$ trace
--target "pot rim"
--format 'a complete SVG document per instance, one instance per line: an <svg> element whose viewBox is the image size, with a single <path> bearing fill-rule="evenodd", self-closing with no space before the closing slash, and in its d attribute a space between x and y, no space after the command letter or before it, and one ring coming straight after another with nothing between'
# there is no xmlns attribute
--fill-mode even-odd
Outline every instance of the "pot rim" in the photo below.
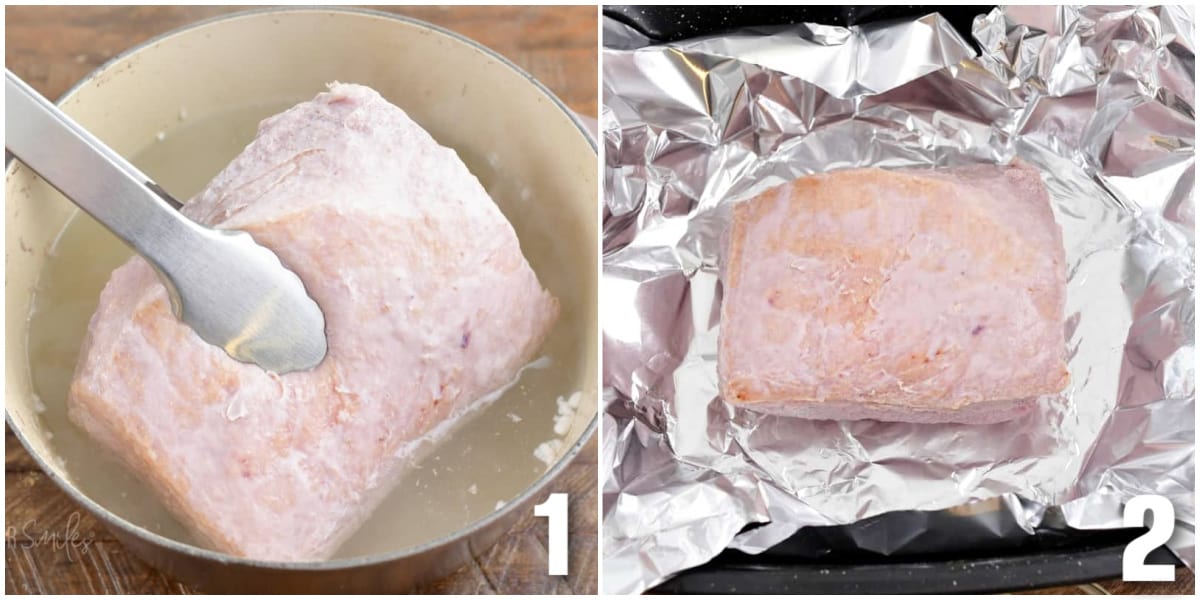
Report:
<svg viewBox="0 0 1200 600"><path fill-rule="evenodd" d="M499 509L447 535L413 546L390 552L322 561L292 562L263 560L240 557L184 543L161 535L130 522L94 501L50 468L45 458L33 450L23 431L14 424L6 402L5 419L8 428L37 463L42 471L62 490L108 526L116 528L127 534L191 557L242 566L290 571L331 571L379 565L414 556L470 538L525 504L543 491L573 460L596 433L599 416L599 410L579 438L557 462L522 492ZM412 17L377 10L351 7L273 7L244 10L199 20L153 37L114 56L70 87L55 103L61 105L80 89L91 83L114 65L158 43L189 31L227 21L266 14L295 13L337 13L387 19L427 29L474 48L515 72L535 87L557 107L576 127L595 153L598 144L570 108L543 84L504 56L473 40L450 30ZM5 166L5 178L12 174L15 159L9 158Z"/></svg>

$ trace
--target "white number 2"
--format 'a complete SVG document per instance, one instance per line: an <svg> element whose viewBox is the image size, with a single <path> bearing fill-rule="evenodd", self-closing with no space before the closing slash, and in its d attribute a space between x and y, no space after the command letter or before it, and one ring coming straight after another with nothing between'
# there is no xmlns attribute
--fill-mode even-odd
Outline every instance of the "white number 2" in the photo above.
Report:
<svg viewBox="0 0 1200 600"><path fill-rule="evenodd" d="M549 558L548 575L566 575L568 570L567 531L568 495L564 493L552 493L544 503L534 506L534 515L538 517L546 517L548 522L548 550Z"/></svg>
<svg viewBox="0 0 1200 600"><path fill-rule="evenodd" d="M1129 527L1144 527L1145 512L1150 511L1153 517L1153 522L1149 531L1132 541L1127 545L1123 555L1123 581L1174 581L1175 569L1173 565L1146 565L1145 560L1149 552L1169 541L1173 531L1175 520L1173 507L1165 497L1154 495L1140 495L1129 500L1124 509L1124 526Z"/></svg>

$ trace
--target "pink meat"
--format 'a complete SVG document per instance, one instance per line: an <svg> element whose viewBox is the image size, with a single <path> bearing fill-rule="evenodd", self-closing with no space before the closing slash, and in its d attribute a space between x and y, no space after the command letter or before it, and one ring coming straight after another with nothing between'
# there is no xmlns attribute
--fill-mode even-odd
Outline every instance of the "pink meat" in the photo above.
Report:
<svg viewBox="0 0 1200 600"><path fill-rule="evenodd" d="M183 210L199 222L248 231L297 272L326 315L329 352L317 369L280 376L228 358L221 349L208 345L172 316L164 289L145 260L134 258L112 273L90 325L68 398L70 418L142 475L169 509L209 547L236 555L269 560L314 561L330 556L396 484L414 442L509 381L534 354L558 315L558 302L543 289L522 254L513 228L454 151L440 146L402 111L367 87L337 84L327 93L262 122L256 139Z"/></svg>
<svg viewBox="0 0 1200 600"><path fill-rule="evenodd" d="M872 419L896 421L986 423L1010 419L1029 410L1037 396L1059 392L1067 383L1063 321L1065 294L1065 256L1060 232L1037 170L1021 162L1008 167L982 166L936 170L889 171L862 169L805 177L737 205L727 234L719 359L720 388L726 401L760 411L820 419Z"/></svg>

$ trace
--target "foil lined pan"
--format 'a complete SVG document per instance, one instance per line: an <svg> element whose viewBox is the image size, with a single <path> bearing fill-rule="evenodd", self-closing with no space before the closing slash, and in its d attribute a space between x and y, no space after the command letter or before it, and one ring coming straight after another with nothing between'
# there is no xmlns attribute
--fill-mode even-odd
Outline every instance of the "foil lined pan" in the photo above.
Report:
<svg viewBox="0 0 1200 600"><path fill-rule="evenodd" d="M997 536L1030 535L1037 527L1122 528L1122 503L1137 494L1161 494L1174 504L1177 524L1169 547L1190 567L1194 562L1195 501L1194 128L1194 44L1190 16L1180 7L1138 8L1012 7L977 17L972 31L981 54L936 13L911 22L847 28L807 25L757 29L657 46L617 22L605 22L603 134L606 152L602 304L604 308L603 533L605 593L639 592L684 569L706 562L727 547L759 553L806 526L852 523L895 510L947 510L956 515L1002 514L1017 527L979 527ZM986 426L814 421L763 415L727 406L719 397L716 368L720 297L716 262L731 204L804 174L853 167L907 167L1009 162L1016 156L1040 167L1065 238L1069 272L1066 327L1070 387L1017 421ZM927 519L913 518L849 532L859 546L890 555L922 536Z"/></svg>

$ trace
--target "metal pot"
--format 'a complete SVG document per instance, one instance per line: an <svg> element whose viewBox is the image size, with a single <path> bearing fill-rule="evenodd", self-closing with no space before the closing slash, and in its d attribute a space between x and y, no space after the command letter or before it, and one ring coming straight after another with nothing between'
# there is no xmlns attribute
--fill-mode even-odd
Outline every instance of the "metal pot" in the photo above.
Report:
<svg viewBox="0 0 1200 600"><path fill-rule="evenodd" d="M372 11L322 8L257 10L220 17L171 32L120 55L80 82L59 101L61 107L120 153L131 157L177 197L194 193L250 139L257 119L311 97L335 80L367 84L398 105L442 143L458 151L513 224L538 276L563 305L563 315L547 345L557 356L553 379L523 401L539 418L518 429L517 437L557 437L549 429L557 408L552 393L582 392L583 400L548 469L507 482L511 493L502 507L487 506L462 523L418 541L389 542L394 527L380 527L378 537L359 545L359 554L316 563L283 563L242 559L192 545L184 538L132 516L144 493L96 493L81 483L91 475L80 464L61 460L66 438L82 435L63 420L48 416L61 410L73 359L52 356L38 345L38 319L29 317L40 295L63 293L69 286L47 284L56 259L51 250L78 210L18 163L9 164L6 173L6 414L8 425L49 476L76 501L102 520L128 547L149 563L206 591L357 592L401 589L448 574L494 543L511 524L554 489L554 480L595 433L597 389L596 218L597 165L595 144L558 99L505 58L456 34L410 19ZM489 423L480 416L458 434L493 447L493 461L517 460L499 432L485 436ZM421 507L388 501L382 508L397 526L431 520ZM165 142L189 125L194 131L184 159ZM71 273L93 270L106 274L108 265L68 264ZM84 331L69 328L56 342L81 338ZM70 301L95 303L93 289ZM122 486L133 477L115 477L108 484Z"/></svg>

